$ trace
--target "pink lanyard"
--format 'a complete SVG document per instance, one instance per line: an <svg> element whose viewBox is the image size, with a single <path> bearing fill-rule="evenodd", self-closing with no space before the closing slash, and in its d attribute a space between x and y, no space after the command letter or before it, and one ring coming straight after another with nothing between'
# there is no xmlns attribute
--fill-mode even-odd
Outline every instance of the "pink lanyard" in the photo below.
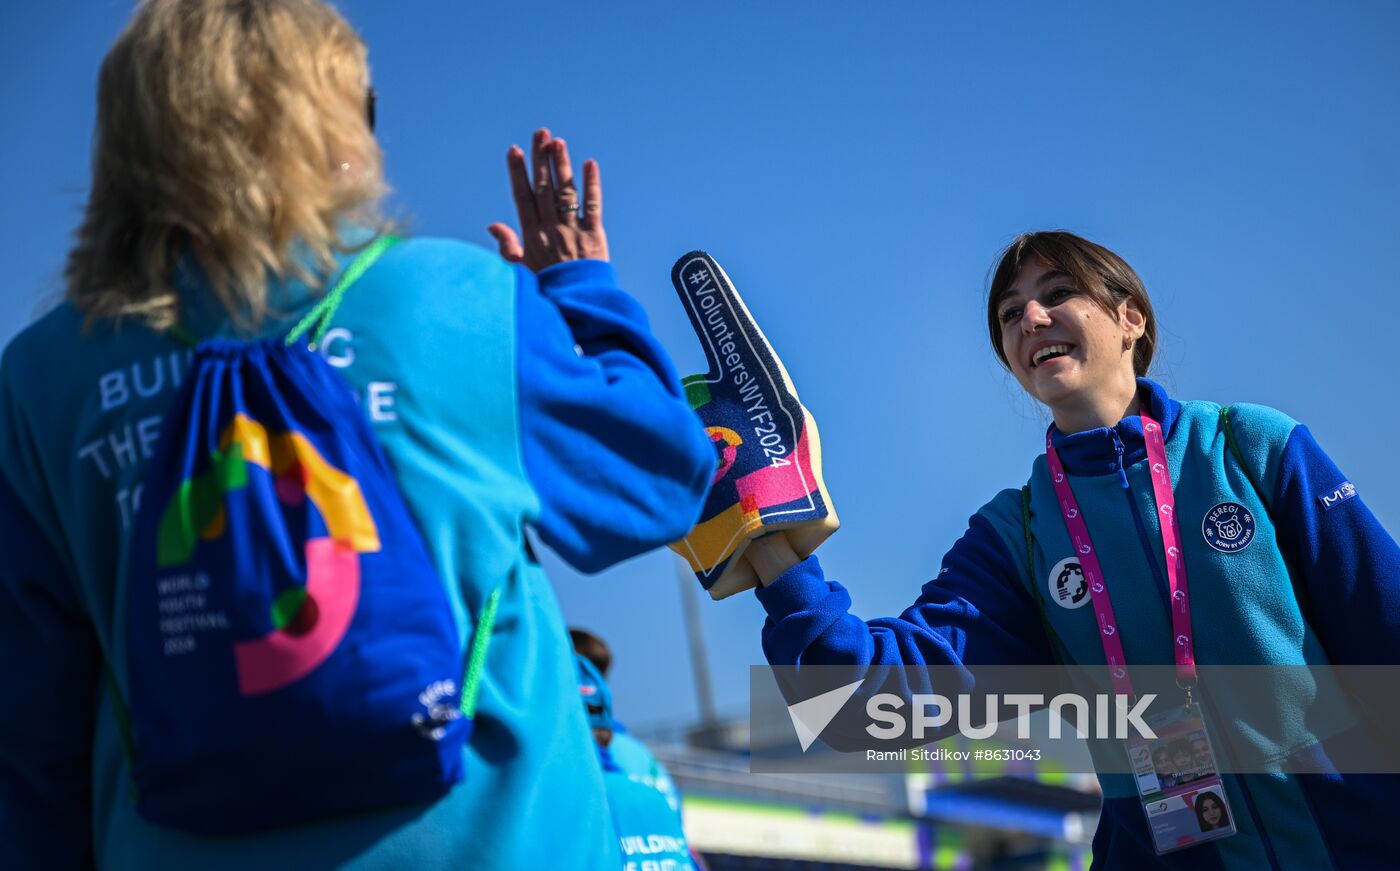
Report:
<svg viewBox="0 0 1400 871"><path fill-rule="evenodd" d="M1141 416L1155 499L1158 509L1171 598L1171 607L1178 684L1189 689L1197 682L1186 570L1161 425L1146 412ZM1046 455L1062 515L1089 587L1107 663L1110 667L1115 692L1134 697L1132 686L1127 674L1125 655L1097 554L1059 457L1047 432Z"/></svg>

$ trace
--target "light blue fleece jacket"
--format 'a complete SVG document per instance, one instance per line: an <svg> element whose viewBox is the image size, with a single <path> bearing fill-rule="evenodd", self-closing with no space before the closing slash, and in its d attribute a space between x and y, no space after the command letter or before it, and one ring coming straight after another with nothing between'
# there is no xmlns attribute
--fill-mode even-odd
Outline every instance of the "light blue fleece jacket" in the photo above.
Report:
<svg viewBox="0 0 1400 871"><path fill-rule="evenodd" d="M715 456L637 302L619 289L609 264L579 260L534 275L473 246L449 240L411 239L388 251L350 290L320 348L360 398L431 553L464 638L487 595L501 585L502 595L463 782L440 801L241 838L206 839L152 826L135 815L108 690L108 674L123 674L119 581L128 525L163 414L189 362L182 344L132 323L84 327L81 315L65 303L13 339L0 363L0 697L0 867L159 869L453 869L618 868L621 861L593 744L580 707L570 644L555 598L525 539L527 526L577 569L595 571L684 535L698 514ZM314 295L297 282L273 288L286 317L263 332L276 333L309 307ZM191 305L186 327L201 337L228 330L210 306ZM346 759L346 779L374 759ZM208 296L186 276L186 299Z"/></svg>
<svg viewBox="0 0 1400 871"><path fill-rule="evenodd" d="M1203 402L1178 403L1153 381L1139 380L1139 399L1162 422L1191 586L1196 662L1206 665L1400 664L1400 548L1304 427L1276 410L1256 405L1235 405L1230 413L1243 464L1229 451L1217 404ZM1093 608L1068 609L1054 602L1056 567L1073 553L1043 454L1033 464L1029 485L1033 546L1027 549L1020 490L1005 490L971 517L967 533L946 553L938 576L924 585L917 601L898 616L863 621L848 612L853 600L841 584L826 579L813 556L756 593L768 615L762 636L765 653L773 665L1035 665L1062 660L1088 667L1105 667ZM1226 788L1241 834L1163 857L1156 856L1132 782L1126 775L1100 775L1105 801L1093 848L1095 868L1343 869L1385 867L1394 853L1388 821L1400 779L1389 775L1260 775L1226 777ZM1069 435L1050 430L1100 557L1129 664L1169 665L1174 661L1165 567L1140 418L1133 416L1109 427ZM1258 740L1260 753L1307 743L1308 706L1323 703L1314 686L1287 683L1283 670L1259 671L1278 682L1268 722L1235 723L1237 732ZM1242 506L1253 516L1255 538L1249 546L1230 553L1209 546L1203 522L1214 507L1226 502ZM1200 688L1208 725L1224 720L1207 686Z"/></svg>

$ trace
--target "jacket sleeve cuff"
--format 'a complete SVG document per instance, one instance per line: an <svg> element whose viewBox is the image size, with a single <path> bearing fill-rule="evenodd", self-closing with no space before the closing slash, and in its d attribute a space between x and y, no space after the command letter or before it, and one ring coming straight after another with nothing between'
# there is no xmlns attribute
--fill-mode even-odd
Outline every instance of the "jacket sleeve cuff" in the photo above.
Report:
<svg viewBox="0 0 1400 871"><path fill-rule="evenodd" d="M810 610L832 592L818 560L814 554L795 565L768 585L755 588L756 595L770 618L778 622L797 613Z"/></svg>
<svg viewBox="0 0 1400 871"><path fill-rule="evenodd" d="M553 296L575 286L602 286L612 288L618 287L616 271L612 264L606 261L589 259L581 259L554 264L539 272L537 278L541 291L548 296Z"/></svg>

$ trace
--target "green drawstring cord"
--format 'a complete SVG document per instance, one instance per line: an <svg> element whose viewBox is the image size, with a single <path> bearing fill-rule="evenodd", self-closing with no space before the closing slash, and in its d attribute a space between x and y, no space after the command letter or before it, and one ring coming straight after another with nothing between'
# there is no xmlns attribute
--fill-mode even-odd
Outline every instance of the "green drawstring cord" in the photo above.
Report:
<svg viewBox="0 0 1400 871"><path fill-rule="evenodd" d="M171 336L187 346L192 347L198 343L194 336L177 324L168 328L167 331Z"/></svg>
<svg viewBox="0 0 1400 871"><path fill-rule="evenodd" d="M493 632L501 590L498 588L490 594L483 607L471 645L466 669L463 680L461 710L464 716L470 719L474 716L486 663L486 657Z"/></svg>
<svg viewBox="0 0 1400 871"><path fill-rule="evenodd" d="M320 343L329 327L330 323L346 292L379 258L386 251L401 241L401 236L385 235L378 237L355 257L335 285L319 303L309 311L287 335L284 343L291 346L316 325L308 344L314 347Z"/></svg>
<svg viewBox="0 0 1400 871"><path fill-rule="evenodd" d="M330 326L330 322L349 288L390 248L402 241L401 236L385 235L376 238L351 261L340 278L322 300L316 304L288 334L284 340L287 345L293 344L315 325L310 344L314 346L319 344ZM198 344L198 339L177 323L166 330L167 334L189 347L193 347Z"/></svg>

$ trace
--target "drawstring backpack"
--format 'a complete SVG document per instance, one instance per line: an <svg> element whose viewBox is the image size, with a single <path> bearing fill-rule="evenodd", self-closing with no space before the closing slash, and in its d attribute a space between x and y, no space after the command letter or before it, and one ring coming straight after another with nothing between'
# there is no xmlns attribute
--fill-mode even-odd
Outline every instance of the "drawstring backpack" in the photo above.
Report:
<svg viewBox="0 0 1400 871"><path fill-rule="evenodd" d="M189 376L167 415L147 476L130 544L125 589L128 708L116 697L138 813L152 822L206 835L233 835L440 797L460 779L499 591L487 598L464 656L445 590L368 420L344 379L315 350L346 291L397 238L379 237L353 260L332 290L286 336L254 341L211 339L196 344Z"/></svg>

